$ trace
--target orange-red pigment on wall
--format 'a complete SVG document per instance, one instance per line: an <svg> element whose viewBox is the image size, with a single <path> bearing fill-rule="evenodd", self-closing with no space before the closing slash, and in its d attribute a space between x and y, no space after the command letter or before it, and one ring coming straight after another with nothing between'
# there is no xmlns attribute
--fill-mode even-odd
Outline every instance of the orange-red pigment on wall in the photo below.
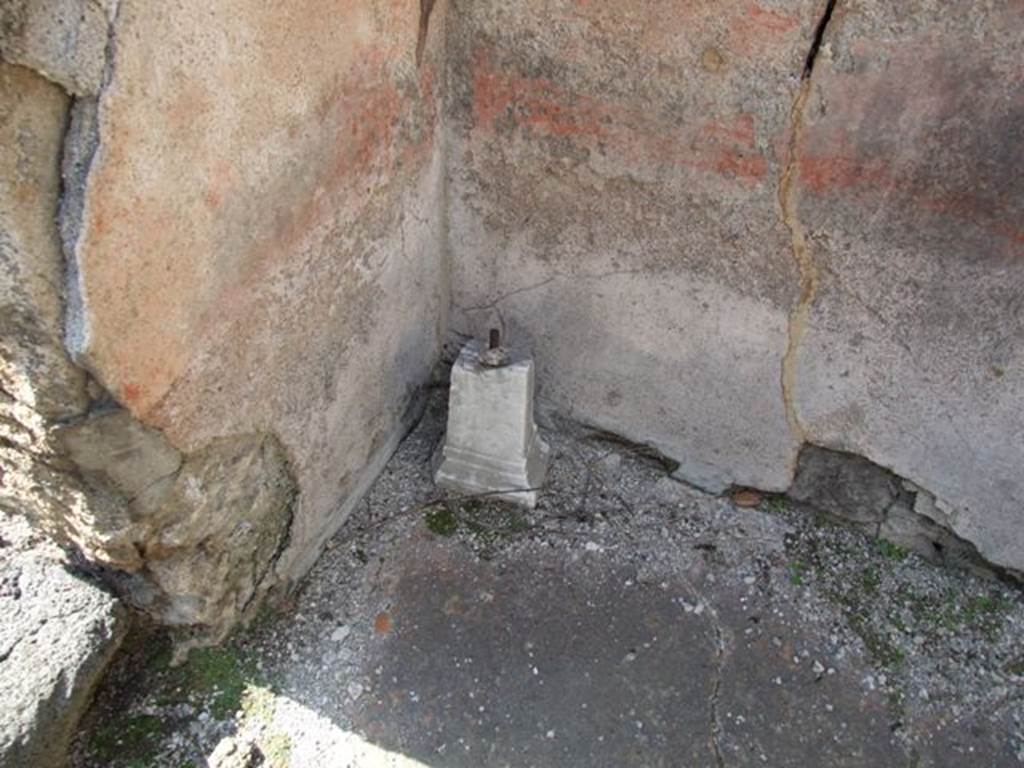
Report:
<svg viewBox="0 0 1024 768"><path fill-rule="evenodd" d="M538 134L566 137L592 147L604 142L634 162L650 165L670 164L704 173L711 173L747 184L760 182L768 173L768 161L756 147L755 116L743 113L697 124L674 125L652 116L643 106L621 101L603 101L586 94L566 92L545 78L528 78L497 70L493 54L479 49L473 59L474 115L477 134L493 134L500 130L503 121Z"/></svg>

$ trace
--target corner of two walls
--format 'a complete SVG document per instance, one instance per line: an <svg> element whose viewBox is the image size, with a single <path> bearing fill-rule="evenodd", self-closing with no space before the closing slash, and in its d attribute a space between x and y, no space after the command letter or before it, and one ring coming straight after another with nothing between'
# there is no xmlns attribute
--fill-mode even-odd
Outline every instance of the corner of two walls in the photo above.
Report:
<svg viewBox="0 0 1024 768"><path fill-rule="evenodd" d="M83 553L131 601L166 623L218 637L249 611L268 587L300 577L367 487L417 415L421 391L439 354L448 303L444 249L444 170L441 116L443 3L425 20L416 0L378 0L364 4L307 2L283 6L188 3L169 11L149 3L124 0L96 19L97 4L82 2L81 13L38 3L5 6L3 57L5 127L17 136L2 159L18 171L3 191L4 277L11 289L3 312L18 321L4 329L5 433L5 507L33 516L59 538ZM67 342L77 366L61 344L67 302Z"/></svg>
<svg viewBox="0 0 1024 768"><path fill-rule="evenodd" d="M454 0L449 35L449 221L453 271L452 331L476 335L495 323L535 351L540 401L554 410L655 447L680 463L680 478L717 492L736 485L781 492L791 486L803 445L860 454L918 487L928 515L977 547L994 565L1024 571L1024 311L1023 177L1015 171L1024 143L1018 58L1024 43L1024 9L1009 0L957 8L932 0L908 8L879 2L740 0L712 4L667 2L602 4Z"/></svg>
<svg viewBox="0 0 1024 768"><path fill-rule="evenodd" d="M809 81L800 79L823 9L822 2L617 3L376 0L332 9L312 0L281 7L188 2L174 10L123 0L117 8L84 3L82 45L68 61L45 57L47 36L35 34L46 5L10 4L22 42L3 41L4 63L5 162L18 183L2 190L4 249L4 460L6 504L37 515L102 566L125 593L166 622L220 634L257 602L265 587L301 576L381 468L416 413L418 396L448 332L475 334L496 323L536 353L542 400L567 415L652 445L680 463L680 477L713 490L741 484L780 492L790 485L803 444L865 455L937 496L930 512L998 565L1022 569L1022 286L1020 176L1012 173L1024 104L1011 87L1022 12L1010 2L950 13L931 1L914 13L839 0ZM68 268L80 293L75 367L62 349L64 254L55 222L61 196ZM89 93L98 94L94 128L85 142L63 139L71 113L86 118ZM985 47L966 39L968 27L983 30Z"/></svg>

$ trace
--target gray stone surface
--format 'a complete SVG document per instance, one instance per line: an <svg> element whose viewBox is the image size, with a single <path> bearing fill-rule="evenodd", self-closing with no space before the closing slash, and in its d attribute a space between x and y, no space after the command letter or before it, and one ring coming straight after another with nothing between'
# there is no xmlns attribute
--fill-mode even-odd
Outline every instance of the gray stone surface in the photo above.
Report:
<svg viewBox="0 0 1024 768"><path fill-rule="evenodd" d="M1014 569L993 569L973 544L957 536L948 525L945 508L927 491L860 456L807 445L801 451L794 481L785 496L839 520L853 524L870 535L879 537L943 566L973 571L991 578L1001 574L1024 582L1024 574Z"/></svg>
<svg viewBox="0 0 1024 768"><path fill-rule="evenodd" d="M95 485L111 489L129 499L137 499L158 481L175 475L182 465L182 456L157 432L142 425L123 409L113 409L55 428L55 439L84 476Z"/></svg>
<svg viewBox="0 0 1024 768"><path fill-rule="evenodd" d="M880 525L893 505L902 502L908 507L913 508L913 497L903 486L901 480L890 472L859 456L807 446L801 452L793 485L787 490L787 496L797 501L808 503L822 510L839 514L852 521L871 527Z"/></svg>
<svg viewBox="0 0 1024 768"><path fill-rule="evenodd" d="M4 539L0 549L0 692L0 765L4 768L58 768L66 763L66 752L98 682L127 630L127 615L116 599L95 583L73 573L58 558L59 553L38 541L31 545L11 540L11 526L4 519L0 524Z"/></svg>
<svg viewBox="0 0 1024 768"><path fill-rule="evenodd" d="M258 600L273 580L268 578L288 540L296 498L295 480L279 442L271 435L250 435L217 440L184 457L157 432L144 426L122 409L98 413L56 430L56 440L92 492L91 515L78 532L67 519L57 537L73 544L91 560L114 570L110 577L131 602L165 624L189 628L218 638L227 632Z"/></svg>
<svg viewBox="0 0 1024 768"><path fill-rule="evenodd" d="M767 615L753 636L743 634L760 607L718 588L712 600L683 579L644 584L632 569L616 569L600 555L567 559L556 553L511 563L500 571L487 563L471 562L454 553L420 551L399 581L391 607L400 628L371 659L389 671L368 703L361 705L354 725L370 742L428 765L465 766L524 764L540 766L625 766L804 765L811 761L834 766L891 765L900 762L881 695L861 696L857 669L847 668L815 685L811 662L793 663L794 652L816 659L828 656L826 637L801 636L798 647L775 647L770 638L787 635L792 614ZM436 652L415 653L426 645ZM781 674L787 685L773 682Z"/></svg>
<svg viewBox="0 0 1024 768"><path fill-rule="evenodd" d="M216 441L188 457L156 513L152 538L147 540L147 570L161 591L156 613L166 623L180 626L197 625L221 639L271 585L266 580L288 542L296 501L296 485L280 443L271 436L252 435Z"/></svg>
<svg viewBox="0 0 1024 768"><path fill-rule="evenodd" d="M534 369L532 359L517 357L498 367L490 367L481 361L481 355L486 354L483 343L475 340L464 347L452 368L448 423L435 480L439 487L470 494L487 494L533 508L546 476L549 450L541 438L534 421Z"/></svg>

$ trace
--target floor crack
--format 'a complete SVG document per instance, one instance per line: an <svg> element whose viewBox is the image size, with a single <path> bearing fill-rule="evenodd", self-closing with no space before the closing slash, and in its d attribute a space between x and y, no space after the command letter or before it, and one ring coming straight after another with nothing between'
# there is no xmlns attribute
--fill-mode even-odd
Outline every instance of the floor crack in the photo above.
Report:
<svg viewBox="0 0 1024 768"><path fill-rule="evenodd" d="M715 640L715 665L713 685L709 700L710 710L710 744L714 759L716 768L725 768L725 763L721 748L722 724L719 709L719 702L726 651L726 645L721 626L715 612L711 608L710 613Z"/></svg>

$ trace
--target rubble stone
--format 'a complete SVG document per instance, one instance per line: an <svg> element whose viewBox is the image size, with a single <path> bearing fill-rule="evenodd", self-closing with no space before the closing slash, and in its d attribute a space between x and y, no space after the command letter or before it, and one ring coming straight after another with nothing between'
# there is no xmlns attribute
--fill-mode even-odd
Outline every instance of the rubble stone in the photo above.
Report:
<svg viewBox="0 0 1024 768"><path fill-rule="evenodd" d="M0 551L0 669L0 765L4 768L56 768L65 764L66 751L101 676L127 630L127 614L116 599L95 584L75 574L54 558L54 553L45 547L10 556Z"/></svg>

